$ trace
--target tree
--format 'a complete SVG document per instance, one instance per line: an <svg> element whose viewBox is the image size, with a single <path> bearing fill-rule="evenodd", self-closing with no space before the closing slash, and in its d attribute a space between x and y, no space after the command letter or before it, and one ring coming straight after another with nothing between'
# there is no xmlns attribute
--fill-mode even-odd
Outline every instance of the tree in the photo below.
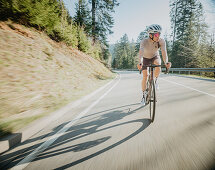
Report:
<svg viewBox="0 0 215 170"><path fill-rule="evenodd" d="M111 15L114 11L114 8L120 4L116 2L118 1L116 0L88 0L89 3L88 5L86 1L87 0L79 0L77 4L76 5L76 15L74 16L74 20L77 25L84 28L84 30L87 34L92 40L92 45L94 46L99 43L101 48L101 53L102 57L99 57L103 60L108 61L111 56L108 49L107 36L107 35L112 33L111 29L114 23L113 18ZM91 16L88 6L90 3L91 9Z"/></svg>
<svg viewBox="0 0 215 170"><path fill-rule="evenodd" d="M107 35L112 33L111 29L114 23L113 18L111 15L111 13L115 12L114 9L115 7L119 5L120 4L116 1L118 0L89 0L89 1L91 4L92 21L91 22L91 35L93 38L93 42L97 41L97 40L102 42L103 44L107 45Z"/></svg>
<svg viewBox="0 0 215 170"><path fill-rule="evenodd" d="M135 44L133 40L131 43L129 42L127 34L124 34L123 37L121 37L120 41L116 43L114 48L113 55L114 59L112 65L115 68L125 69L128 68L134 68L136 63L135 59L136 57Z"/></svg>
<svg viewBox="0 0 215 170"><path fill-rule="evenodd" d="M198 55L197 53L200 42L205 33L204 30L206 25L204 21L202 4L197 0L172 0L170 4L171 10L170 14L172 25L175 27L172 27L173 31L173 41L172 48L170 56L172 59L173 63L173 67L197 67L198 65Z"/></svg>
<svg viewBox="0 0 215 170"><path fill-rule="evenodd" d="M88 5L86 1L87 0L79 0L78 3L74 4L76 5L75 11L76 9L76 13L74 17L74 23L75 23L80 27L84 28L84 30L89 36L90 34L90 24L91 20L90 11L88 7Z"/></svg>
<svg viewBox="0 0 215 170"><path fill-rule="evenodd" d="M166 47L168 56L168 60L171 61L171 54L170 56L172 48L171 44L170 37L169 38L167 33L164 34L164 39L166 43Z"/></svg>
<svg viewBox="0 0 215 170"><path fill-rule="evenodd" d="M140 45L140 41L141 42L143 38L148 38L148 33L146 29L144 31L140 33L137 39L135 48L137 53L139 52Z"/></svg>

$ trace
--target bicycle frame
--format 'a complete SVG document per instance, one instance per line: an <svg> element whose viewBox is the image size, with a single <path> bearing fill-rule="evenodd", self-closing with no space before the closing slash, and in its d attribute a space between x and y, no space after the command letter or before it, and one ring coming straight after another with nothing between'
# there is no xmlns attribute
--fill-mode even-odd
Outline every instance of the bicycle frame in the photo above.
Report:
<svg viewBox="0 0 215 170"><path fill-rule="evenodd" d="M157 99L156 98L156 92L154 78L154 71L155 67L161 67L161 65L155 65L151 64L146 66L147 67L147 71L149 71L149 73L147 77L146 92L147 92L146 99L146 105L151 105L149 106L151 122L153 122L155 117L155 111ZM167 68L165 74L168 73L168 69ZM142 70L141 68L140 73L141 75Z"/></svg>
<svg viewBox="0 0 215 170"><path fill-rule="evenodd" d="M151 95L152 90L152 86L154 79L154 68L152 67L147 67L149 68L149 72L147 80L147 84L146 88L147 86L146 91L147 91L146 104L150 104L149 103L151 100L152 93Z"/></svg>
<svg viewBox="0 0 215 170"><path fill-rule="evenodd" d="M153 122L155 117L155 111L157 99L156 98L156 92L154 78L154 71L155 67L161 67L161 65L157 65L149 64L151 65L147 65L147 71L149 71L147 79L146 89L147 93L146 98L146 105L150 104L149 105L149 106L151 122Z"/></svg>

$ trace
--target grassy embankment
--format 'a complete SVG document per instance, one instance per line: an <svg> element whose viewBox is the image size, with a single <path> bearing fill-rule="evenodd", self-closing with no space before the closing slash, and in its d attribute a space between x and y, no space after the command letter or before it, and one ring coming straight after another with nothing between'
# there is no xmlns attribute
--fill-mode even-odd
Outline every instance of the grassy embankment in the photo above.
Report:
<svg viewBox="0 0 215 170"><path fill-rule="evenodd" d="M53 41L44 33L19 25L8 22L0 22L0 137L7 134L14 132L32 122L32 121L42 117L79 98L91 92L106 83L115 76L114 74L98 61L87 55L77 50L60 43Z"/></svg>

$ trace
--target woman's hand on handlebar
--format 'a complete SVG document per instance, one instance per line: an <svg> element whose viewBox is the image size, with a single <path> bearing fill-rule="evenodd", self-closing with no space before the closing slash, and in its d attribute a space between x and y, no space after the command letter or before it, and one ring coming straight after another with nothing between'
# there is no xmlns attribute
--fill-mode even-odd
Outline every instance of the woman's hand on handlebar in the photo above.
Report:
<svg viewBox="0 0 215 170"><path fill-rule="evenodd" d="M167 62L165 65L167 69L170 69L172 64L171 62Z"/></svg>
<svg viewBox="0 0 215 170"><path fill-rule="evenodd" d="M139 71L142 69L142 64L140 63L136 65L138 66L137 67Z"/></svg>

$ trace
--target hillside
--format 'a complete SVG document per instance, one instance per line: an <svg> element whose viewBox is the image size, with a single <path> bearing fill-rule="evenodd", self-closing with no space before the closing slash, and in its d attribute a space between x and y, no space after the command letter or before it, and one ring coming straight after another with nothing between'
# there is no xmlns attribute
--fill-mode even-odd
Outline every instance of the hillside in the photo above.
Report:
<svg viewBox="0 0 215 170"><path fill-rule="evenodd" d="M16 24L9 22L0 22L0 104L0 137L4 134L9 133L21 128L32 121L50 113L66 104L75 100L91 92L106 83L115 76L115 75L100 62L85 54L62 43L58 43L52 40L44 33Z"/></svg>

